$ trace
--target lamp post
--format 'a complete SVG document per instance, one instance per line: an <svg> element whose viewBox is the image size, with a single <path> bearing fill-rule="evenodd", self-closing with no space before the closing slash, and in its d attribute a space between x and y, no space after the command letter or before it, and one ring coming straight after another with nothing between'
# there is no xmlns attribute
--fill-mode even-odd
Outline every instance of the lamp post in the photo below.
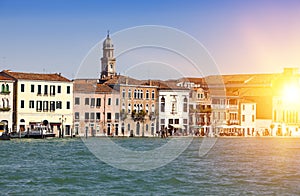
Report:
<svg viewBox="0 0 300 196"><path fill-rule="evenodd" d="M63 114L61 118L58 119L61 121L61 131L59 135L59 137L63 138L64 136L64 124L63 123L67 120L64 116Z"/></svg>

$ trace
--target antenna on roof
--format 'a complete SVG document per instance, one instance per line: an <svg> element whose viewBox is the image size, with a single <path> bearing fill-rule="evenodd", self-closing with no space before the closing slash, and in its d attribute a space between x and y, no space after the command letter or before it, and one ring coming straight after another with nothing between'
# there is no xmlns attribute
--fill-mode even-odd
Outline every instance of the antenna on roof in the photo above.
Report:
<svg viewBox="0 0 300 196"><path fill-rule="evenodd" d="M107 38L109 38L109 35L110 31L108 29L107 31Z"/></svg>

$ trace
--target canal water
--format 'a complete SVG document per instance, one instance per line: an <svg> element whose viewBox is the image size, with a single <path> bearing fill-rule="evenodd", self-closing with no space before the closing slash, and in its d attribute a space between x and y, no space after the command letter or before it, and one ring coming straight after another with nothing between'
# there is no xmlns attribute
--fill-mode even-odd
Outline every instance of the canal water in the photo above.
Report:
<svg viewBox="0 0 300 196"><path fill-rule="evenodd" d="M32 139L0 141L0 195L40 195L44 194L65 195L172 195L241 195L249 194L260 195L295 195L300 193L300 138L256 138L219 138L211 150L204 157L199 157L198 151L203 138L195 138L186 150L178 157L167 165L153 170L137 172L117 169L99 160L90 152L81 139L48 139L44 140ZM114 142L125 147L144 150L165 144L169 139L151 138L116 138Z"/></svg>

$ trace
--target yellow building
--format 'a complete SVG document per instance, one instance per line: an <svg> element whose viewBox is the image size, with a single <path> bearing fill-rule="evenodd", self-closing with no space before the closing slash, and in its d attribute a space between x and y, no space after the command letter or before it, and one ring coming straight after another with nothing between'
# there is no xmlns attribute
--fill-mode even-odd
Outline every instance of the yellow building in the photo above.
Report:
<svg viewBox="0 0 300 196"><path fill-rule="evenodd" d="M52 74L30 73L16 72L5 70L0 73L0 75L9 77L14 80L14 99L13 130L17 132L21 131L22 132L33 128L37 125L45 125L58 136L68 136L72 135L73 111L73 82L58 74Z"/></svg>

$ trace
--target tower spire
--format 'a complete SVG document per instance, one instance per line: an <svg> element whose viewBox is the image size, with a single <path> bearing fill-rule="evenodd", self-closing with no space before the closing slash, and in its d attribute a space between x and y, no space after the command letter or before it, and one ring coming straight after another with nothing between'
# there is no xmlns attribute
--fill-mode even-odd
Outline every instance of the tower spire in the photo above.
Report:
<svg viewBox="0 0 300 196"><path fill-rule="evenodd" d="M107 31L107 38L109 38L109 35L110 31L108 29Z"/></svg>

